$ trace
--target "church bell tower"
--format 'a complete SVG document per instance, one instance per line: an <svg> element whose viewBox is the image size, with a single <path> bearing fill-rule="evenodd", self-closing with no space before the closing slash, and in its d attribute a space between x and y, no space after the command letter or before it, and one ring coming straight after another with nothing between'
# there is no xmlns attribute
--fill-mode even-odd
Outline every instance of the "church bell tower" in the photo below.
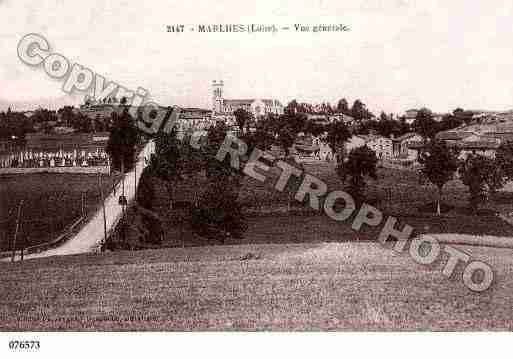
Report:
<svg viewBox="0 0 513 359"><path fill-rule="evenodd" d="M213 98L212 103L213 101L213 112L215 113L219 113L223 112L223 87L224 85L222 80L218 81L214 80L212 84Z"/></svg>

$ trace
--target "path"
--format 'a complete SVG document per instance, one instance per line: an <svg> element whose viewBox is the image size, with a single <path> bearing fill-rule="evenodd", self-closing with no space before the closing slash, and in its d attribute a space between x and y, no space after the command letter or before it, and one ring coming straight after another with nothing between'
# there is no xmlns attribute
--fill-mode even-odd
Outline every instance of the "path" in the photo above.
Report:
<svg viewBox="0 0 513 359"><path fill-rule="evenodd" d="M456 234L455 234L427 234L436 239L439 243L455 245L462 245L479 246L499 248L508 248L513 249L513 237L504 237L485 235Z"/></svg>
<svg viewBox="0 0 513 359"><path fill-rule="evenodd" d="M97 251L104 238L104 232L103 209L100 207L88 223L83 226L77 234L68 241L56 248L39 253L30 254L25 256L26 259L52 256L77 254ZM149 141L140 153L136 165L136 171L134 174L134 169L125 174L124 187L126 199L129 203L134 199L135 195L136 182L139 183L143 170L146 166L146 159L149 159L154 150L154 141ZM122 192L123 181L120 181L116 186L114 191L111 192L105 200L105 204L107 231L108 236L114 230L122 215L122 207L119 203L119 197Z"/></svg>

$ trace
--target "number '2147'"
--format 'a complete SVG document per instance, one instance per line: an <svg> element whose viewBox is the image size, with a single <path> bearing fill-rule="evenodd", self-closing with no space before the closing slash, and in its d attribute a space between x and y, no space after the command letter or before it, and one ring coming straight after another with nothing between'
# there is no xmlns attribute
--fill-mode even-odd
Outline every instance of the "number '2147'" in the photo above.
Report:
<svg viewBox="0 0 513 359"><path fill-rule="evenodd" d="M176 32L180 33L184 32L184 25L182 24L176 24L174 25L166 25L166 28L167 32Z"/></svg>

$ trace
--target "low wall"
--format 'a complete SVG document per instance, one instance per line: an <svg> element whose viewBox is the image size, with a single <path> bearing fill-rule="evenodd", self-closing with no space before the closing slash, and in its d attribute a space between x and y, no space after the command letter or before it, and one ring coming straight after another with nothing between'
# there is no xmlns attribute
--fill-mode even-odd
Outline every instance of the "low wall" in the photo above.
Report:
<svg viewBox="0 0 513 359"><path fill-rule="evenodd" d="M25 168L0 168L0 174L24 174L47 173L65 173L88 174L100 173L105 174L110 174L110 166L92 166L90 167L47 167Z"/></svg>

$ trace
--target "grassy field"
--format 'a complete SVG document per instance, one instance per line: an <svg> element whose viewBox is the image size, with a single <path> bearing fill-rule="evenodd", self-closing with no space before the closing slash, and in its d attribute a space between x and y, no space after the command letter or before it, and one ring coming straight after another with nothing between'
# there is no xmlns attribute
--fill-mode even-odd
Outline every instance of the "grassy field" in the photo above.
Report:
<svg viewBox="0 0 513 359"><path fill-rule="evenodd" d="M417 173L411 171L383 168L378 168L376 181L368 178L366 192L367 200L377 205L381 210L401 216L425 215L425 212L420 213L419 208L436 201L438 196L436 187L428 182L421 184ZM286 196L274 190L271 186L276 182L278 171L275 171L266 184L262 184L248 177L244 181L243 188L240 195L241 202L248 206L269 205L283 203ZM457 215L466 213L468 208L468 189L458 180L452 180L447 183L443 190L442 201L453 207L452 214ZM336 174L334 165L326 162L320 162L313 164L303 164L306 172L324 181L328 186L328 191L344 189L344 185ZM507 213L513 211L513 192L499 191L490 201L481 205L485 213L497 211Z"/></svg>
<svg viewBox="0 0 513 359"><path fill-rule="evenodd" d="M98 175L80 174L43 174L11 175L0 175L0 251L7 250L15 228L16 215L18 203L23 199L21 233L16 245L19 249L25 239L27 245L34 245L46 242L52 239L68 225L81 216L82 206L82 193L85 197L85 213L95 210L100 202L100 193L98 181ZM117 177L103 175L103 186L105 194L109 193Z"/></svg>
<svg viewBox="0 0 513 359"><path fill-rule="evenodd" d="M497 213L508 214L513 211L513 193L504 191L498 193L487 203L483 205L483 214L476 216L468 213L467 190L458 180L449 182L444 189L443 202L452 206L451 210L439 217L434 214L419 210L424 206L435 201L437 197L437 192L434 186L427 184L421 185L417 174L407 171L379 168L377 180L368 180L367 198L386 215L392 215L399 219L401 224L408 224L414 228L417 233L456 233L480 235L513 236L513 227L495 214ZM231 244L270 243L283 243L284 237L295 243L317 241L336 242L358 240L376 240L379 229L365 229L357 233L351 229L351 220L342 223L333 221L322 213L309 212L302 215L293 215L289 213L281 213L265 214L269 210L286 209L293 195L276 191L272 186L280 172L275 172L264 185L248 177L244 179L239 199L250 213L247 219L249 225L247 238L227 242ZM160 187L154 201L154 208L166 222L164 226L166 233L165 246L196 245L209 244L207 240L193 235L188 224L179 222L169 210L170 199L167 193L157 181L155 186ZM343 189L342 183L336 175L332 165L323 163L305 166L306 171L324 180L328 185L329 191ZM199 178L195 179L176 187L175 194L177 200L198 196L203 186ZM296 201L294 206L300 208L306 207ZM291 236L283 236L290 231Z"/></svg>
<svg viewBox="0 0 513 359"><path fill-rule="evenodd" d="M513 258L511 250L473 247L460 247L474 258L490 262L496 273L496 284L489 291L479 294L471 292L460 282L461 273L456 273L453 279L446 279L440 272L441 264L431 268L415 264L408 256L397 254L374 243L329 243L213 246L167 249L57 257L14 263L0 263L0 326L2 330L313 330L512 330Z"/></svg>

